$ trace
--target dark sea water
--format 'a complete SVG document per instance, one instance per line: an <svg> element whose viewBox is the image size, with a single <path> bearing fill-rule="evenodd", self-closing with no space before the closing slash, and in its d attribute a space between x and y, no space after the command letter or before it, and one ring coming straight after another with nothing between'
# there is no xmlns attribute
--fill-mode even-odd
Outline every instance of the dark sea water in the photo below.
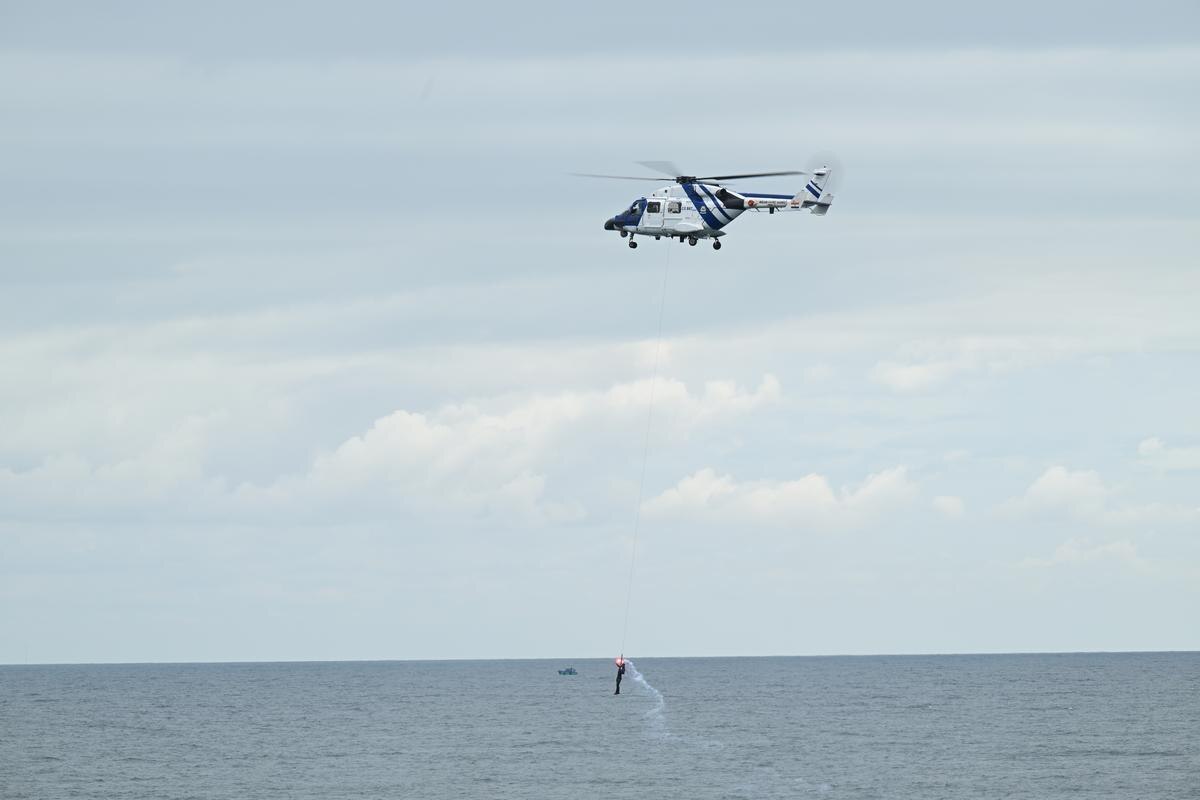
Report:
<svg viewBox="0 0 1200 800"><path fill-rule="evenodd" d="M1200 798L1200 654L1195 653L637 660L636 666L663 698L627 675L620 698L612 695L614 668L609 661L374 662L0 667L0 798L34 798L797 798ZM572 678L557 675L570 662L580 673Z"/></svg>

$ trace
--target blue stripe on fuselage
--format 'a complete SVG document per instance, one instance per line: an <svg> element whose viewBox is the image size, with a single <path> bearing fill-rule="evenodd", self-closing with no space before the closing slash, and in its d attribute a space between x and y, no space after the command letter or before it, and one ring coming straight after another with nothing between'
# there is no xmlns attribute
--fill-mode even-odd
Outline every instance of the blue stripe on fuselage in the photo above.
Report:
<svg viewBox="0 0 1200 800"><path fill-rule="evenodd" d="M751 197L761 199L781 199L788 200L792 199L793 195L759 193L743 192L738 193L745 197Z"/></svg>
<svg viewBox="0 0 1200 800"><path fill-rule="evenodd" d="M711 201L710 207L714 212L714 216L725 221L721 224L727 224L732 221L733 217L721 204L706 185L699 184L700 188Z"/></svg>
<svg viewBox="0 0 1200 800"><path fill-rule="evenodd" d="M725 224L717 219L713 212L707 209L704 200L695 188L695 184L685 184L682 185L685 192L702 217L703 221L707 224L710 229L716 230L720 228Z"/></svg>

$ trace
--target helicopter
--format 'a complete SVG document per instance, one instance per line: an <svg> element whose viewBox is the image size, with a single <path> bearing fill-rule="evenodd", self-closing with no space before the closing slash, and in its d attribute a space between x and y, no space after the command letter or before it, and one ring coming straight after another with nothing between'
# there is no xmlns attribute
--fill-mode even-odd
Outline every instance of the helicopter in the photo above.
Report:
<svg viewBox="0 0 1200 800"><path fill-rule="evenodd" d="M711 239L714 251L722 248L720 237L727 235L723 229L746 211L774 213L778 211L803 210L822 216L828 212L834 198L827 186L833 169L825 165L811 171L796 170L707 176L684 175L673 163L662 161L636 162L650 169L672 175L675 185L663 187L635 200L627 208L605 221L604 230L619 232L621 238L628 238L628 248L637 249L635 235L674 239L695 246L700 239ZM795 194L772 194L736 191L724 185L723 181L791 175L811 176L803 190ZM589 173L572 173L582 177L663 181L661 177L606 175Z"/></svg>

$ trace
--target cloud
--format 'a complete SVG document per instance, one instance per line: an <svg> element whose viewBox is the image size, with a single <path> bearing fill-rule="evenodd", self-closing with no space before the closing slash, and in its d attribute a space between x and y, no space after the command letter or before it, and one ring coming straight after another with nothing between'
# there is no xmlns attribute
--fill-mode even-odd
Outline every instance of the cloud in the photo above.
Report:
<svg viewBox="0 0 1200 800"><path fill-rule="evenodd" d="M27 470L0 469L0 498L11 515L80 515L149 509L172 517L309 513L332 509L349 514L401 513L422 516L505 519L532 522L562 522L581 518L586 512L562 484L571 482L561 465L592 460L598 444L613 430L629 431L642 425L651 402L660 433L680 438L776 401L782 396L778 380L767 374L755 390L746 390L729 381L707 381L699 392L680 381L664 378L617 384L604 391L581 391L489 398L469 403L449 404L425 413L399 409L375 421L367 430L314 457L306 468L265 482L243 482L235 486L208 468L209 444L221 422L220 417L189 418L134 455L96 464L75 453L50 456ZM551 497L550 487L557 482L562 497Z"/></svg>
<svg viewBox="0 0 1200 800"><path fill-rule="evenodd" d="M1160 438L1152 437L1141 441L1138 446L1138 454L1142 463L1163 471L1187 471L1200 470L1200 447L1169 447Z"/></svg>
<svg viewBox="0 0 1200 800"><path fill-rule="evenodd" d="M908 364L888 361L878 363L872 370L871 375L872 379L898 392L906 392L923 390L939 384L959 369L954 364L947 362L939 362L919 364Z"/></svg>
<svg viewBox="0 0 1200 800"><path fill-rule="evenodd" d="M780 385L768 374L755 391L746 391L727 381L708 381L701 393L692 393L683 382L668 379L646 380L617 385L604 392L565 392L505 401L449 405L427 415L400 410L376 421L369 430L344 442L333 451L318 457L306 475L282 479L267 490L245 486L245 495L290 502L313 496L334 500L359 500L364 494L415 507L435 505L443 510L476 512L503 509L522 518L563 521L584 515L578 505L551 502L544 497L550 460L562 460L558 448L574 445L581 457L596 444L591 436L615 425L627 430L652 408L666 431L682 436L725 417L744 413L780 398Z"/></svg>
<svg viewBox="0 0 1200 800"><path fill-rule="evenodd" d="M1030 511L1064 510L1079 516L1095 516L1103 512L1110 491L1095 471L1072 471L1062 466L1052 466L1034 481L1020 500L1022 507Z"/></svg>
<svg viewBox="0 0 1200 800"><path fill-rule="evenodd" d="M1153 502L1140 504L1119 501L1119 491L1103 481L1097 472L1089 470L1072 471L1062 465L1054 465L1045 470L1020 497L1011 499L1000 507L1003 512L1023 517L1049 516L1064 516L1091 523L1112 526L1132 526L1146 524L1186 523L1200 519L1200 507L1190 507Z"/></svg>
<svg viewBox="0 0 1200 800"><path fill-rule="evenodd" d="M35 133L70 142L135 142L179 146L197 143L284 145L309 142L410 147L523 142L531 146L558 146L566 134L581 142L607 143L626 123L618 117L564 114L530 118L530 104L610 106L629 99L624 89L609 78L613 54L438 57L302 59L232 58L201 66L192 58L17 51L0 55L0 98L9 102L96 112L119 102L125 114L92 114L91 138L77 126L62 125L52 116L5 128L5 138L27 140ZM728 51L719 55L623 54L623 62L633 74L705 71L709 78L703 87L679 87L684 99L702 100L712 92L724 93L731 109L754 110L767 124L788 125L806 113L771 102L783 92L823 92L825 117L838 120L843 144L928 149L941 142L954 149L964 142L1009 147L1158 143L1186 148L1184 136L1167 137L1165 131L1139 115L1107 116L1103 131L1088 122L1098 112L1089 93L1075 91L1070 104L1046 101L1056 93L1031 94L1025 87L1053 85L1062 95L1100 81L1116 92L1136 92L1146 84L1184 84L1200 57L1194 48L1031 50L1025 47L1004 50L908 49L866 53L860 50L773 53ZM959 107L948 111L945 97L960 97L986 84L989 108L1019 107L1025 114L964 115ZM666 129L686 130L687 116L661 120ZM431 103L421 103L432 74L437 76ZM444 125L448 113L471 120L474 124ZM906 115L887 113L899 107L923 112ZM433 105L437 113L413 113L423 105ZM17 75L36 75L38 80L18 80Z"/></svg>
<svg viewBox="0 0 1200 800"><path fill-rule="evenodd" d="M763 480L739 482L730 475L720 475L710 468L701 469L645 503L644 510L648 516L718 524L763 524L777 526L805 526L809 525L852 526L863 524L890 510L910 504L919 489L909 478L905 466L897 466L868 476L859 487L835 491L824 476L812 474L793 480Z"/></svg>
<svg viewBox="0 0 1200 800"><path fill-rule="evenodd" d="M0 466L0 504L8 517L53 518L88 516L132 508L137 508L156 513L169 508L174 515L188 515L200 507L221 507L227 486L221 477L207 474L205 468L210 439L221 423L221 414L189 416L162 434L137 453L97 464L79 453L69 452L47 456L25 471Z"/></svg>
<svg viewBox="0 0 1200 800"><path fill-rule="evenodd" d="M965 506L964 502L961 498L954 496L935 496L931 502L931 505L934 510L949 518L959 518L963 516L965 512Z"/></svg>
<svg viewBox="0 0 1200 800"><path fill-rule="evenodd" d="M1025 558L1019 565L1028 568L1048 568L1078 565L1100 562L1112 562L1139 571L1149 570L1149 563L1139 555L1135 544L1126 539L1094 545L1084 539L1072 538L1057 547L1048 558Z"/></svg>
<svg viewBox="0 0 1200 800"><path fill-rule="evenodd" d="M998 374L1050 362L1056 359L1085 352L1092 346L1085 342L1059 337L994 336L990 337L965 336L949 339L913 341L902 348L903 360L887 360L878 362L870 372L873 380L897 392L915 392L934 388L956 375L964 373L983 373Z"/></svg>

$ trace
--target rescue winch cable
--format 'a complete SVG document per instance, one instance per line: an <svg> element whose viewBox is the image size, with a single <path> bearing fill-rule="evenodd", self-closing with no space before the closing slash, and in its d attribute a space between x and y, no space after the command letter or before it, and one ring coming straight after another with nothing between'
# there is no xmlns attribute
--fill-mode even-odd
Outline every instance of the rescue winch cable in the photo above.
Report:
<svg viewBox="0 0 1200 800"><path fill-rule="evenodd" d="M627 593L621 639L620 653L623 657L627 635L637 554L642 502L647 465L652 417L656 386L658 377L663 336L663 324L672 247L668 246L663 270L652 378L647 406L642 459L633 524L632 546L627 585Z"/></svg>

